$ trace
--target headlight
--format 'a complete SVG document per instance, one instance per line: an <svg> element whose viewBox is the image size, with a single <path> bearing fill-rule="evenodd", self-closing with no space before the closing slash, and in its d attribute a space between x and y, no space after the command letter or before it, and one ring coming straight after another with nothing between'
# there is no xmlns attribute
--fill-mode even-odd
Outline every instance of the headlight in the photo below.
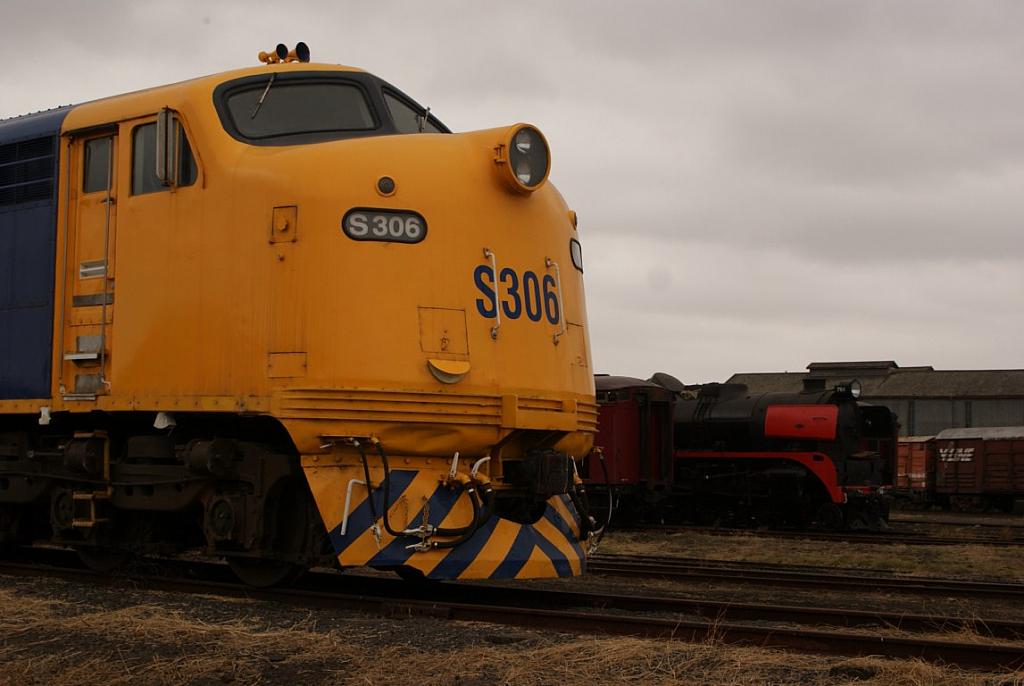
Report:
<svg viewBox="0 0 1024 686"><path fill-rule="evenodd" d="M859 399L862 393L862 386L858 379L854 379L849 381L840 383L835 386L833 390L838 393L848 394L855 399Z"/></svg>
<svg viewBox="0 0 1024 686"><path fill-rule="evenodd" d="M516 190L523 192L532 192L541 186L547 178L550 167L550 156L547 143L540 131L533 126L522 124L510 128L511 134L504 146L499 146L499 153L495 161L504 169L506 181Z"/></svg>
<svg viewBox="0 0 1024 686"><path fill-rule="evenodd" d="M570 240L570 254L573 265L581 272L583 272L583 265L582 250L580 242L574 238Z"/></svg>

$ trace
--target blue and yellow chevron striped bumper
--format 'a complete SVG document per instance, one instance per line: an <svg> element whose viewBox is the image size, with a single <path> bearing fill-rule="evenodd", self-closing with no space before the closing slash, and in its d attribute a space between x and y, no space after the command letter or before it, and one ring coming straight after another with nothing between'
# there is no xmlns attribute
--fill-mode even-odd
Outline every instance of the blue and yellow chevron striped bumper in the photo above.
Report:
<svg viewBox="0 0 1024 686"><path fill-rule="evenodd" d="M371 474L374 501L371 509L361 467L341 464L323 465L304 463L304 470L341 566L413 567L432 579L538 578L574 576L585 572L586 556L580 542L580 519L570 499L564 495L550 498L543 516L532 524L522 524L494 516L484 519L478 529L455 547L419 550L415 547L423 540L412 535L393 536L384 531L381 521L373 521L372 511L380 517L384 503L383 472L375 468ZM441 483L443 475L432 469L396 469L390 471L388 517L396 532L428 525L450 529L465 527L474 517L469 493L448 488Z"/></svg>

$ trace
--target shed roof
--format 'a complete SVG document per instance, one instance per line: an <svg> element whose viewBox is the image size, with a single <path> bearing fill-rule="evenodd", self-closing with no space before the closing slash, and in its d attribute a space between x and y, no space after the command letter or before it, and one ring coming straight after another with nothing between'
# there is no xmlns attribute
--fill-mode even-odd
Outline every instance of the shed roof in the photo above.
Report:
<svg viewBox="0 0 1024 686"><path fill-rule="evenodd" d="M870 372L884 374L899 367L895 361L844 361L842 362L812 362L806 367L810 372L816 374L845 373L849 371Z"/></svg>
<svg viewBox="0 0 1024 686"><path fill-rule="evenodd" d="M929 366L901 368L893 362L882 373L878 373L880 363L811 363L806 372L736 373L726 382L747 384L752 393L777 392L796 392L801 389L805 378L825 378L826 387L855 378L861 382L864 398L887 398L918 397L946 398L955 397L982 398L1024 398L1024 369L998 370L936 370Z"/></svg>
<svg viewBox="0 0 1024 686"><path fill-rule="evenodd" d="M631 377L604 375L595 375L595 382L596 390L601 391L618 390L630 388L646 387L653 388L663 391L666 389L651 382L644 380Z"/></svg>

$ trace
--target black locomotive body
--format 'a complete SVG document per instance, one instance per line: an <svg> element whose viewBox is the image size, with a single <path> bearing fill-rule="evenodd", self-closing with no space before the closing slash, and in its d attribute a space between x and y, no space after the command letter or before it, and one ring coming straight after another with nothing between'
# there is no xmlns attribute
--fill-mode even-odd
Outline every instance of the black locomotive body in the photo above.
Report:
<svg viewBox="0 0 1024 686"><path fill-rule="evenodd" d="M685 520L734 526L770 525L860 529L884 527L889 512L884 490L891 485L898 430L897 418L889 409L857 401L855 382L827 389L821 380L810 379L801 393L751 394L744 385L708 384L693 393L664 374L649 381L634 380L636 389L649 389L656 384L671 386L674 404L671 423L672 450L651 452L652 440L634 431L622 431L623 415L633 412L648 418L641 424L650 432L663 432L665 427L649 425L651 414L645 403L646 393L626 393L623 377L597 377L601 419L597 445L602 447L607 468L586 471L592 490L609 490L624 505L618 521L662 521ZM644 464L644 469L623 469L622 462ZM667 475L670 487L665 489L665 479L641 478L645 475ZM602 386L614 383L615 393L602 393ZM651 459L663 461L651 466Z"/></svg>
<svg viewBox="0 0 1024 686"><path fill-rule="evenodd" d="M710 384L702 388L695 398L678 400L675 411L675 487L688 517L699 520L725 520L733 524L758 523L792 525L814 524L826 528L877 528L888 518L887 505L879 491L890 485L898 428L895 415L887 408L857 401L848 385L830 389L812 386L799 393L749 394L745 386Z"/></svg>

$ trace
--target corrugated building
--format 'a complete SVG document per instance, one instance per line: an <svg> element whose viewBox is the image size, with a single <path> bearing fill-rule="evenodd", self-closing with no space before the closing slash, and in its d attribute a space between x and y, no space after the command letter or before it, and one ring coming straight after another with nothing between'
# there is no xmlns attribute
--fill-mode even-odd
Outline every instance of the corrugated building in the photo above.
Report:
<svg viewBox="0 0 1024 686"><path fill-rule="evenodd" d="M799 392L806 378L824 378L827 386L856 379L862 384L862 399L887 406L899 415L902 435L919 436L934 435L945 429L969 427L1024 426L1024 369L1002 370L937 370L930 366L901 367L893 361L864 361L860 362L817 362L809 364L804 372L736 373L727 382L745 384L755 393L780 391Z"/></svg>

